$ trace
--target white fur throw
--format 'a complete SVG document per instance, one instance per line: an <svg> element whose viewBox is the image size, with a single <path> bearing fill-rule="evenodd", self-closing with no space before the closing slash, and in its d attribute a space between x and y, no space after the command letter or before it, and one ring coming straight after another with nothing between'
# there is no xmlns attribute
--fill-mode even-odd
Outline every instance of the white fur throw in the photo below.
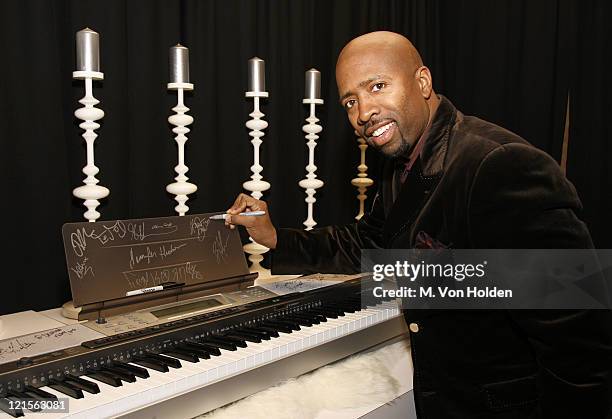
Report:
<svg viewBox="0 0 612 419"><path fill-rule="evenodd" d="M352 416L338 414L340 409L349 409L354 417L356 411L360 409L366 413L412 389L412 367L410 359L408 339L369 352L357 354L299 377L291 379L226 406L219 408L199 417L201 419L281 419L313 419L327 416L321 412L336 411L329 417Z"/></svg>

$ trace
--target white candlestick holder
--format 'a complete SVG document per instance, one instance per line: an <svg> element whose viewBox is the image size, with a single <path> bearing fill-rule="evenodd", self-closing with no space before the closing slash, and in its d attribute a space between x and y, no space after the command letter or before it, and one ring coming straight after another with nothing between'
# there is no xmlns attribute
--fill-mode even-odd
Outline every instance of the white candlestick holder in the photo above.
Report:
<svg viewBox="0 0 612 419"><path fill-rule="evenodd" d="M299 186L305 189L306 195L305 201L307 204L307 219L302 223L306 226L305 230L311 230L317 224L313 216L316 190L320 188L324 185L323 181L317 178L316 172L317 168L315 164L315 154L316 140L320 137L316 135L322 131L322 127L316 123L320 121L315 114L315 108L317 104L322 104L325 102L321 99L304 99L302 103L310 105L310 115L306 120L308 123L301 128L306 133L307 145L309 149L309 159L306 168L307 174L305 179L299 181Z"/></svg>
<svg viewBox="0 0 612 419"><path fill-rule="evenodd" d="M87 152L87 164L82 170L86 177L84 180L85 185L78 187L73 190L73 195L78 198L84 200L84 204L87 209L83 216L92 223L100 217L100 213L96 209L100 203L99 200L108 196L110 192L108 188L98 185L99 180L95 176L100 170L95 166L94 151L94 143L97 136L95 131L100 125L96 122L105 116L103 111L95 107L99 102L92 94L92 80L103 80L103 73L94 71L76 71L72 73L74 79L81 79L85 80L85 95L79 102L84 106L76 110L74 114L77 118L84 121L79 126L85 131L82 135L86 142Z"/></svg>
<svg viewBox="0 0 612 419"><path fill-rule="evenodd" d="M175 167L176 174L175 182L167 185L166 191L176 196L175 199L178 203L175 209L179 216L183 216L190 208L185 204L188 199L188 195L197 191L197 186L187 181L186 172L189 170L184 161L184 147L187 140L188 139L186 135L190 130L187 126L193 123L193 117L185 114L190 109L184 105L184 90L193 90L194 86L192 83L181 83L167 83L168 90L177 90L177 105L172 110L176 113L168 118L169 123L175 126L172 130L176 135L175 140L178 146L178 163Z"/></svg>
<svg viewBox="0 0 612 419"><path fill-rule="evenodd" d="M253 146L253 160L251 180L244 182L242 187L251 192L252 197L259 199L263 196L263 192L269 189L271 184L263 180L261 173L263 169L260 163L259 158L259 150L262 143L262 137L265 135L263 131L269 124L261 118L265 115L260 110L260 98L264 97L268 97L268 92L246 92L244 96L253 98L254 104L254 111L248 115L253 119L246 122L245 126L251 130L249 134L252 138L251 142ZM265 256L262 255L270 250L266 247L256 242L249 236L250 243L243 246L244 251L250 256L248 258L251 263L250 271L259 273L259 278L271 277L270 271L261 266L261 262Z"/></svg>
<svg viewBox="0 0 612 419"><path fill-rule="evenodd" d="M360 163L358 166L358 173L357 177L351 180L351 184L357 187L358 193L357 198L359 202L359 210L357 216L354 218L357 220L361 219L364 214L364 203L367 198L366 191L367 193L367 188L373 185L374 181L367 177L366 152L368 146L366 142L363 138L359 137L358 140L360 152Z"/></svg>

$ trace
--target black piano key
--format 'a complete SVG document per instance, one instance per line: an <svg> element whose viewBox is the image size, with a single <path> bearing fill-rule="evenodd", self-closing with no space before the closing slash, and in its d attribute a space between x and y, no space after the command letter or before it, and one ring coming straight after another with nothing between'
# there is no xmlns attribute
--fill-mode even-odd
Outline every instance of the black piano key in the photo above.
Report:
<svg viewBox="0 0 612 419"><path fill-rule="evenodd" d="M293 330L290 326L273 321L271 321L267 320L267 321L262 322L262 326L267 327L274 328L277 332L281 332L289 334L293 332Z"/></svg>
<svg viewBox="0 0 612 419"><path fill-rule="evenodd" d="M83 393L81 389L70 384L65 382L53 379L50 379L47 386L53 389L69 396L75 399L80 399L84 397Z"/></svg>
<svg viewBox="0 0 612 419"><path fill-rule="evenodd" d="M249 327L242 327L244 328L234 329L237 331L243 332L250 333L257 336L263 340L270 340L271 336L269 332L262 330Z"/></svg>
<svg viewBox="0 0 612 419"><path fill-rule="evenodd" d="M41 400L58 400L57 396L41 389L29 385L25 385L24 388L26 392L37 395L40 399Z"/></svg>
<svg viewBox="0 0 612 419"><path fill-rule="evenodd" d="M323 323L323 322L327 322L327 318L323 315L319 313L311 312L306 313L310 315L311 315L319 321Z"/></svg>
<svg viewBox="0 0 612 419"><path fill-rule="evenodd" d="M112 366L102 366L101 370L117 377L121 380L127 382L132 383L136 381L136 377L135 374L134 374L129 371L122 370L118 368L116 368Z"/></svg>
<svg viewBox="0 0 612 419"><path fill-rule="evenodd" d="M100 371L91 369L88 369L86 373L87 376L93 379L112 386L117 387L122 386L123 384L120 378L114 375L112 375L104 371Z"/></svg>
<svg viewBox="0 0 612 419"><path fill-rule="evenodd" d="M241 332L235 331L231 331L233 332L229 332L226 336L232 338L232 337L245 340L246 341L256 343L261 343L262 339L259 336L252 334Z"/></svg>
<svg viewBox="0 0 612 419"><path fill-rule="evenodd" d="M292 328L292 330L297 331L301 330L299 323L295 321L289 319L285 317L281 317L283 318L279 318L272 320L274 321L285 324Z"/></svg>
<svg viewBox="0 0 612 419"><path fill-rule="evenodd" d="M177 348L187 351L196 355L200 358L203 359L210 359L211 355L209 352L201 348L198 348L194 346L183 344L179 344Z"/></svg>
<svg viewBox="0 0 612 419"><path fill-rule="evenodd" d="M254 327L259 330L265 331L265 332L270 334L270 336L275 337L279 337L278 329L274 327L265 325L266 324L261 323ZM287 332L291 334L291 331Z"/></svg>
<svg viewBox="0 0 612 419"><path fill-rule="evenodd" d="M167 364L151 359L136 357L135 356L131 362L143 366L141 367L149 368L156 371L165 373L169 372L169 368Z"/></svg>
<svg viewBox="0 0 612 419"><path fill-rule="evenodd" d="M313 312L324 316L327 318L337 319L339 316L338 312L322 309L316 308L318 309L312 309Z"/></svg>
<svg viewBox="0 0 612 419"><path fill-rule="evenodd" d="M157 360L165 363L169 366L173 368L181 368L182 366L179 360L175 358L170 357L155 353L151 352L147 352L145 356L149 358Z"/></svg>
<svg viewBox="0 0 612 419"><path fill-rule="evenodd" d="M199 357L195 354L186 350L184 350L180 348L175 348L164 351L163 353L168 356L184 360L190 362L194 363L199 362Z"/></svg>
<svg viewBox="0 0 612 419"><path fill-rule="evenodd" d="M356 310L355 306L351 304L332 304L328 306L330 307L329 308L344 312L345 313L354 313Z"/></svg>
<svg viewBox="0 0 612 419"><path fill-rule="evenodd" d="M345 312L340 308L336 306L327 306L327 305L323 307L322 310L336 313L339 316L344 316L345 314Z"/></svg>
<svg viewBox="0 0 612 419"><path fill-rule="evenodd" d="M299 313L292 316L298 319L304 319L309 321L313 324L320 324L321 322L317 315L303 312Z"/></svg>
<svg viewBox="0 0 612 419"><path fill-rule="evenodd" d="M193 346L193 347L201 349L207 352L212 356L218 356L222 355L218 347L210 345L205 343L199 342L185 342L184 344L190 347Z"/></svg>
<svg viewBox="0 0 612 419"><path fill-rule="evenodd" d="M247 347L247 344L245 340L241 338L237 337L232 337L225 335L221 336L216 336L220 339L228 341L238 347L243 347L241 348Z"/></svg>
<svg viewBox="0 0 612 419"><path fill-rule="evenodd" d="M68 382L76 387L77 387L92 394L97 394L100 392L99 387L96 383L77 376L68 373L65 377L64 381Z"/></svg>
<svg viewBox="0 0 612 419"><path fill-rule="evenodd" d="M266 325L262 322L256 326L257 328L265 331L271 334L269 335L275 338L276 338L280 335L278 335L279 330L275 327ZM292 331L293 330L288 330L290 331L286 333L291 333Z"/></svg>
<svg viewBox="0 0 612 419"><path fill-rule="evenodd" d="M310 320L302 317L296 316L286 316L287 319L297 322L300 326L311 327L313 324L314 323Z"/></svg>
<svg viewBox="0 0 612 419"><path fill-rule="evenodd" d="M21 400L32 399L37 399L34 397L29 395L24 392L20 392L12 390L8 390L7 392L7 396L10 396L15 399ZM28 409L33 412L38 412L42 410L40 407L36 408L32 407Z"/></svg>
<svg viewBox="0 0 612 419"><path fill-rule="evenodd" d="M120 369L124 370L129 371L137 377L145 379L150 377L149 373L146 368L144 368L130 364L119 361L113 361L113 366Z"/></svg>
<svg viewBox="0 0 612 419"><path fill-rule="evenodd" d="M230 351L236 351L237 349L236 345L226 340L221 340L215 337L209 336L204 340L204 344L205 343L218 348L223 349Z"/></svg>
<svg viewBox="0 0 612 419"><path fill-rule="evenodd" d="M294 331L294 327L286 323L278 321L279 320L267 320L263 322L264 327L265 326L273 327L275 328L279 331L285 333L291 333Z"/></svg>
<svg viewBox="0 0 612 419"><path fill-rule="evenodd" d="M7 397L0 397L0 410L1 410L13 417L23 417L24 415L23 411L20 409L11 409L11 400L14 404L18 399L9 396Z"/></svg>

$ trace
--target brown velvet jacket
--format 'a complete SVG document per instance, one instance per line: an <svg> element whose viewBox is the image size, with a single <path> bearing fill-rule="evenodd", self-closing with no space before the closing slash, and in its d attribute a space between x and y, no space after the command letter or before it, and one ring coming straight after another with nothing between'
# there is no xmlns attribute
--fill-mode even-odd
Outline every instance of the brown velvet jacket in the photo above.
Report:
<svg viewBox="0 0 612 419"><path fill-rule="evenodd" d="M356 224L320 228L307 232L295 229L279 229L277 249L272 253L272 272L276 274L359 271L361 248L414 248L423 234L442 245L459 249L530 249L591 248L592 244L588 230L576 214L582 207L574 188L551 157L505 129L477 118L463 115L443 96L416 164L403 185L397 181L396 161L386 163L371 210ZM465 310L457 311L409 310L404 312L407 322L419 324L418 333L410 332L414 370L415 401L419 418L590 418L612 418L612 316L609 311L501 310Z"/></svg>

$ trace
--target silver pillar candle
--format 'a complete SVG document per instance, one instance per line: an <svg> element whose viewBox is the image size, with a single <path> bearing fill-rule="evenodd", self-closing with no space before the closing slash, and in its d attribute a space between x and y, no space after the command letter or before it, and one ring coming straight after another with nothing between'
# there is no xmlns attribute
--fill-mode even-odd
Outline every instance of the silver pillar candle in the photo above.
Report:
<svg viewBox="0 0 612 419"><path fill-rule="evenodd" d="M305 72L305 99L320 99L321 97L320 91L321 77L321 72L313 68Z"/></svg>
<svg viewBox="0 0 612 419"><path fill-rule="evenodd" d="M170 47L169 61L170 83L189 83L189 52L188 48L181 45L182 44L177 44L176 46Z"/></svg>
<svg viewBox="0 0 612 419"><path fill-rule="evenodd" d="M253 57L248 62L248 70L249 78L248 91L253 92L265 92L265 61L257 57Z"/></svg>
<svg viewBox="0 0 612 419"><path fill-rule="evenodd" d="M76 35L76 67L77 71L89 71L100 72L99 46L99 37L98 33L86 27L85 29L78 31Z"/></svg>

